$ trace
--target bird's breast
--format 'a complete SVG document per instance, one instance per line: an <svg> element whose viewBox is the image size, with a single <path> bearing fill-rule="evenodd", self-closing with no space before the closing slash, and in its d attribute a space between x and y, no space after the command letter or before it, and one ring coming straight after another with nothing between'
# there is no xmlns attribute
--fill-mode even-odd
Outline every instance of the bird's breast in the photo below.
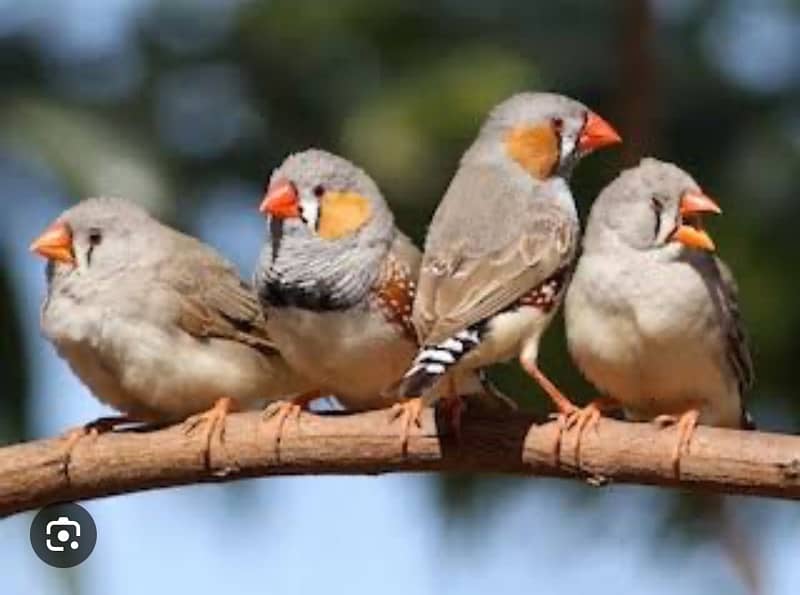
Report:
<svg viewBox="0 0 800 595"><path fill-rule="evenodd" d="M382 392L401 377L411 363L416 351L416 345L404 333L401 327L390 323L379 310L362 304L346 310L319 312L290 307L268 310L267 317L269 334L290 365L301 374L335 395L347 408L366 409L381 407L387 404L379 399Z"/></svg>
<svg viewBox="0 0 800 595"><path fill-rule="evenodd" d="M585 258L580 264L566 298L565 315L569 350L580 370L598 389L621 402L632 417L649 420L658 415L680 413L695 406L701 406L701 422L719 424L738 423L739 407L738 388L725 377L721 336L713 324L714 316L700 286L680 282L674 277L648 275L646 270L636 270L637 279L627 277L631 271L616 271Z"/></svg>

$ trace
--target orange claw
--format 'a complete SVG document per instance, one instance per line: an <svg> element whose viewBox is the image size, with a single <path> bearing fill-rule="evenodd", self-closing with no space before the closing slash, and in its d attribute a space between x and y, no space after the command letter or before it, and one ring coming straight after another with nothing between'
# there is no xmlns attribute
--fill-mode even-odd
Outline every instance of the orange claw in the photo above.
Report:
<svg viewBox="0 0 800 595"><path fill-rule="evenodd" d="M566 426L568 430L576 428L578 432L575 449L575 457L576 463L580 468L580 453L583 436L590 430L596 426L603 412L618 410L622 407L619 402L611 398L604 397L595 399L586 406L575 411L567 415Z"/></svg>
<svg viewBox="0 0 800 595"><path fill-rule="evenodd" d="M273 418L277 420L277 427L275 431L275 448L278 458L280 458L280 446L284 430L285 424L290 418L299 423L301 411L307 411L311 402L321 397L321 391L312 391L300 395L288 401L280 401L272 403L265 409L262 418L266 420Z"/></svg>
<svg viewBox="0 0 800 595"><path fill-rule="evenodd" d="M232 399L228 397L224 397L217 400L211 409L199 414L194 415L185 420L183 424L184 431L186 435L191 435L200 425L205 426L203 433L206 445L206 459L210 459L210 451L212 440L216 437L220 444L224 442L225 422L228 413L236 409L236 402Z"/></svg>
<svg viewBox="0 0 800 595"><path fill-rule="evenodd" d="M671 459L671 463L677 479L680 477L680 469L681 457L688 452L691 440L697 425L700 414L699 409L691 409L678 417L667 415L661 415L654 419L654 423L661 426L670 426L675 425L678 430L678 439L672 452Z"/></svg>
<svg viewBox="0 0 800 595"><path fill-rule="evenodd" d="M401 418L402 430L400 440L401 449L403 456L407 455L411 428L412 424L419 428L421 427L421 416L424 409L424 401L419 397L405 399L393 405L390 410L390 420L393 422Z"/></svg>
<svg viewBox="0 0 800 595"><path fill-rule="evenodd" d="M88 423L68 431L63 435L64 445L64 466L69 465L74 448L81 439L87 436L94 438L102 434L112 431L118 426L133 423L137 423L140 421L125 415L118 416L101 417Z"/></svg>

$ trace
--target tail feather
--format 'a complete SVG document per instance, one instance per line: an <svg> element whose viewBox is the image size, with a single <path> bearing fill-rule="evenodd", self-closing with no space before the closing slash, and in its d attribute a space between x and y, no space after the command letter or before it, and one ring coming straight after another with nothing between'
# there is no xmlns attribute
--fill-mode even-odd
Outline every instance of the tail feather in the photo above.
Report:
<svg viewBox="0 0 800 595"><path fill-rule="evenodd" d="M432 374L423 369L418 369L409 375L405 376L401 382L398 389L398 393L401 398L407 398L416 396L420 396L426 392L438 379L441 374Z"/></svg>
<svg viewBox="0 0 800 595"><path fill-rule="evenodd" d="M438 344L423 347L418 353L411 367L399 384L397 392L400 397L416 397L422 395L429 389L453 366L457 363L480 343L480 330L476 328L470 328L459 332L452 337Z"/></svg>

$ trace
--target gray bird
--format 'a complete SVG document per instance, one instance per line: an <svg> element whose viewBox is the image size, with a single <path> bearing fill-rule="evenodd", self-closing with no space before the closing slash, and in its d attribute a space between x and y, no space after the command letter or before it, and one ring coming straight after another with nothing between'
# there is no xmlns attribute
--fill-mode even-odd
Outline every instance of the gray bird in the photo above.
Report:
<svg viewBox="0 0 800 595"><path fill-rule="evenodd" d="M313 384L290 370L266 332L266 322L255 294L239 277L234 267L203 243L159 223L134 203L114 198L92 198L65 211L32 245L30 249L47 259L47 296L42 307L41 324L43 333L96 398L125 414L118 418L104 418L89 428L107 430L127 421L164 423L186 420L188 430L203 423L209 445L213 433L221 437L226 411L313 389ZM70 445L81 435L80 431L72 435Z"/></svg>
<svg viewBox="0 0 800 595"><path fill-rule="evenodd" d="M629 419L678 423L679 437L671 457L676 472L697 423L728 427L749 427L751 423L743 407L743 394L753 381L753 367L739 311L736 285L728 268L714 253L714 243L699 221L702 213L720 213L718 205L705 195L692 177L674 165L649 158L625 171L601 192L591 211L583 244L583 252L566 297L565 314L569 350L582 373L608 398L599 402L581 423L581 432L596 422L601 410L621 405Z"/></svg>
<svg viewBox="0 0 800 595"><path fill-rule="evenodd" d="M577 409L537 367L539 340L560 304L573 263L579 235L579 223L567 179L577 161L591 151L621 141L611 126L583 105L565 96L543 93L521 93L495 106L461 163L434 216L427 236L413 318L422 346L399 391L410 399L411 415L418 415L419 404L416 398L446 375L458 377L465 372L515 357L545 391L562 414L573 414Z"/></svg>
<svg viewBox="0 0 800 595"><path fill-rule="evenodd" d="M260 210L268 218L270 231L263 248L254 280L268 319L268 330L290 364L301 374L313 380L325 394L333 394L349 410L356 411L389 407L398 401L386 390L400 379L418 350L411 314L421 253L396 226L391 211L373 180L353 163L323 150L311 149L290 156L273 173ZM473 375L459 390L464 395L485 390L478 378ZM298 399L280 411L281 419L307 405L307 399Z"/></svg>

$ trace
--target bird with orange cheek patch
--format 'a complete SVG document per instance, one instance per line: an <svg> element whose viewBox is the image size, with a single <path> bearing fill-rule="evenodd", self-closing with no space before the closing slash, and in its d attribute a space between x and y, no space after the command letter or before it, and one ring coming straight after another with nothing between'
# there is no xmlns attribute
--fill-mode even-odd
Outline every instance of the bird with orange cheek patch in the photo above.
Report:
<svg viewBox="0 0 800 595"><path fill-rule="evenodd" d="M575 164L587 153L621 141L611 126L581 103L560 95L544 93L519 93L495 107L465 155L435 214L428 233L412 317L423 346L400 387L400 394L408 398L409 415L416 415L418 397L443 378L517 357L526 371L536 380L558 409L562 427L579 411L537 367L539 340L560 305L574 261L579 234L579 222L567 179Z"/></svg>
<svg viewBox="0 0 800 595"><path fill-rule="evenodd" d="M604 403L623 409L629 419L676 423L680 433L671 458L676 474L696 423L737 428L753 425L743 407L743 393L753 382L753 367L739 311L736 284L727 266L714 254L715 245L701 225L701 215L721 213L716 203L705 195L692 177L676 166L653 159L645 159L636 167L625 171L602 191L592 207L583 244L584 249L566 298L565 317L569 350L582 373L609 398ZM580 424L583 432L595 423L603 407L599 407Z"/></svg>
<svg viewBox="0 0 800 595"><path fill-rule="evenodd" d="M313 380L322 390L272 409L282 424L320 394L334 394L349 411L385 408L398 402L386 390L401 378L418 349L411 317L421 253L396 226L391 212L374 181L362 170L341 157L314 148L290 156L273 173L260 210L268 218L268 233L254 280L267 317L268 330L289 363L302 375ZM460 407L456 395L484 394L500 397L473 374L452 395L454 408ZM403 431L402 448L406 447L407 430Z"/></svg>
<svg viewBox="0 0 800 595"><path fill-rule="evenodd" d="M47 259L48 292L41 313L42 332L96 397L125 415L101 419L70 433L66 447L67 459L76 441L85 433L111 430L116 425L132 422L165 423L186 420L186 431L202 430L208 446L214 436L222 438L227 410L262 406L265 400L306 392L314 386L291 370L270 340L256 295L249 286L240 280L236 268L203 243L161 224L136 204L117 198L87 199L64 212L31 246L32 251Z"/></svg>

